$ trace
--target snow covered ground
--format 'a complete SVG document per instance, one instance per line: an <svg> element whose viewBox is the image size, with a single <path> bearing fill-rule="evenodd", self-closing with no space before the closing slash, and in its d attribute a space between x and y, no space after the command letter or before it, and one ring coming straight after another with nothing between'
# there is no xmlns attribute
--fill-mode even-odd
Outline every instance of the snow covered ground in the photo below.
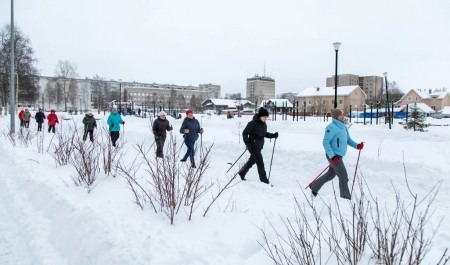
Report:
<svg viewBox="0 0 450 265"><path fill-rule="evenodd" d="M259 243L263 240L260 228L268 228L269 221L282 232L284 228L281 218L293 218L295 214L294 195L301 203L306 200L303 194L304 187L327 165L322 145L323 130L329 122L324 122L322 118L308 117L306 121L282 120L279 115L275 121L268 120L268 132L280 132L274 151L270 180L274 187L259 182L256 166L249 171L246 183L236 179L237 185L225 193L204 218L202 206L198 207L191 222L184 213L178 214L172 226L164 214L156 214L147 207L143 212L133 201L133 196L124 179L100 174L95 187L89 195L84 188L75 186L71 178L75 173L71 165L56 167L52 157L46 151L53 138L46 131L38 135L29 147L18 143L14 148L7 137L9 117L0 116L0 219L0 264L22 265L35 264L118 264L166 264L170 265L225 264L273 264ZM433 240L433 247L423 264L436 264L445 249L450 246L450 224L446 215L450 213L450 201L448 197L450 190L450 126L433 126L423 133L404 130L396 121L391 130L383 123L379 125L353 124L349 130L353 140L366 142L361 154L357 178L364 178L372 193L387 209L395 204L394 186L406 202L412 201L405 180L405 170L413 193L423 198L433 186L442 181L441 187L432 208L436 211L428 223L432 229L442 222ZM215 143L211 153L211 167L206 173L211 180L224 181L237 170L238 165L226 175L230 162L234 162L245 149L240 134L251 116L226 120L224 116L211 116L195 114L205 131L202 141L205 146ZM124 140L125 162L132 162L135 145L143 142L147 147L153 143L149 119L125 116ZM318 209L334 203L333 188L338 189L338 180L334 180L323 187L314 203ZM344 160L352 181L358 154L357 150L350 147ZM269 169L274 142L267 139L263 152L267 173ZM182 138L178 131L182 121L169 118L178 142L182 144ZM81 127L82 115L58 124L57 131L71 122ZM350 213L351 204L347 200L337 199L344 214ZM431 124L448 125L449 119L429 120ZM38 152L37 140L43 136L44 154ZM96 113L99 125L103 126L106 119ZM35 132L37 127L33 120L29 130ZM243 163L249 157L246 153L238 163ZM204 199L206 204L211 200L208 194ZM183 145L182 154L187 149ZM365 264L370 262L367 256ZM331 259L328 264L335 264Z"/></svg>

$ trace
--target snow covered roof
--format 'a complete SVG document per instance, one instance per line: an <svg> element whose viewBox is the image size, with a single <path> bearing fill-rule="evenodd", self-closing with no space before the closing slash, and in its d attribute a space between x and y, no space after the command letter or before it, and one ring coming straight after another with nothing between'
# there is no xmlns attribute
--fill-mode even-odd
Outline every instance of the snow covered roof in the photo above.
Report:
<svg viewBox="0 0 450 265"><path fill-rule="evenodd" d="M218 106L226 106L230 108L234 108L237 106L244 105L251 102L247 100L243 100L225 99L208 99L203 102L202 104L203 106L205 102L210 101L213 105ZM208 105L210 105L210 103L205 104Z"/></svg>
<svg viewBox="0 0 450 265"><path fill-rule="evenodd" d="M445 106L442 110L438 111L439 113L446 114L450 114L450 106Z"/></svg>
<svg viewBox="0 0 450 265"><path fill-rule="evenodd" d="M446 98L444 97L448 95L448 92L436 92L428 93L425 91L418 89L413 89L422 99L426 99L437 98L441 99Z"/></svg>
<svg viewBox="0 0 450 265"><path fill-rule="evenodd" d="M276 104L277 107L282 107L284 106L290 108L288 107L293 107L292 103L289 100L285 99L269 99L267 100L263 100L260 105L261 106L263 106L269 102L273 102L271 103Z"/></svg>
<svg viewBox="0 0 450 265"><path fill-rule="evenodd" d="M430 107L426 104L424 103L409 103L411 104L403 105L400 108L400 110L406 110L406 106L409 105L408 110L410 113L416 105L420 112L429 113L435 113L435 111Z"/></svg>
<svg viewBox="0 0 450 265"><path fill-rule="evenodd" d="M312 88L307 88L299 93L297 96L300 97L322 96L334 96L335 92L334 87L310 87ZM354 90L359 88L359 86L340 86L338 87L337 88L337 95L340 96L346 96L353 92ZM362 90L360 91L364 93Z"/></svg>

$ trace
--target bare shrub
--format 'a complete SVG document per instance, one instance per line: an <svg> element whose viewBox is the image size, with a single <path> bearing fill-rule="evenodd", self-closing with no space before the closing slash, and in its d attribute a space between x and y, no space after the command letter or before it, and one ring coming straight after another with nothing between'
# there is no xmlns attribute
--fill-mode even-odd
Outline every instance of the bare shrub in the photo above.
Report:
<svg viewBox="0 0 450 265"><path fill-rule="evenodd" d="M138 151L138 155L131 166L127 166L119 164L118 169L118 173L126 179L129 186L134 195L135 202L142 210L145 204L149 203L155 212L163 212L169 219L171 224L174 224L175 216L183 209L187 215L189 220L191 220L195 211L200 204L202 198L213 185L206 180L206 172L209 167L209 158L212 145L205 148L204 155L201 157L197 167L193 169L188 163L178 164L179 149L174 138L171 133L167 145L166 152L167 156L163 159L157 158L151 148L146 148L143 144L139 144L134 148Z"/></svg>
<svg viewBox="0 0 450 265"><path fill-rule="evenodd" d="M82 186L88 189L88 194L92 189L98 173L100 172L100 166L99 162L100 158L100 148L97 147L97 143L85 142L77 135L72 143L73 145L73 150L70 155L69 159L69 163L74 167L77 173L72 179L77 186Z"/></svg>
<svg viewBox="0 0 450 265"><path fill-rule="evenodd" d="M71 127L67 129L65 133L59 131L55 133L56 139L56 143L51 144L49 147L50 148L49 153L54 159L57 165L61 166L62 165L67 165L72 154L75 148L74 143L75 139L78 137L77 132Z"/></svg>
<svg viewBox="0 0 450 265"><path fill-rule="evenodd" d="M276 264L322 264L323 256L328 254L322 253L323 246L327 244L330 255L325 263L334 255L334 264L359 264L365 255L376 259L377 263L393 265L408 264L421 264L431 248L432 240L439 226L430 229L427 225L433 213L431 207L437 195L441 184L436 184L420 201L418 195L409 190L413 201L406 201L401 198L399 192L394 189L396 202L394 207L381 206L376 197L366 197L366 191L371 194L368 185L363 185L362 181L358 181L360 188L360 196L355 198L351 207L351 215L345 217L335 193L334 207L326 206L328 214L328 221L319 214L323 209L318 211L312 201L305 194L306 202L302 204L294 197L296 209L295 218L282 219L284 224L283 233L269 221L270 226L273 231L275 239L264 228L260 228L263 238L262 242L258 242L264 249L269 258ZM449 259L445 251L437 264L446 264ZM406 182L409 189L408 180L405 173ZM370 252L366 254L368 245ZM312 222L310 216L315 216Z"/></svg>
<svg viewBox="0 0 450 265"><path fill-rule="evenodd" d="M102 160L103 172L108 175L112 174L115 178L118 162L124 156L124 152L122 151L124 144L117 144L116 147L113 147L110 138L109 130L104 125L100 130L99 136L101 140L101 143L99 143L101 149L100 153Z"/></svg>

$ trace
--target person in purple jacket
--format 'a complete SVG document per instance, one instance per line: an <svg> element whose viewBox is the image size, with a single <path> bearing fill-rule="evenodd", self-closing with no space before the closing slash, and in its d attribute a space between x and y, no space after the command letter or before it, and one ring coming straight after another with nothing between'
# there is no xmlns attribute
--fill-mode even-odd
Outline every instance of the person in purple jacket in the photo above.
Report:
<svg viewBox="0 0 450 265"><path fill-rule="evenodd" d="M192 169L196 167L194 157L194 149L195 143L200 135L198 134L203 134L203 128L201 128L199 123L193 115L193 111L189 109L186 112L186 117L183 122L180 129L180 133L183 134L184 142L187 147L187 151L183 158L181 162L187 161L187 158L190 157L191 165Z"/></svg>

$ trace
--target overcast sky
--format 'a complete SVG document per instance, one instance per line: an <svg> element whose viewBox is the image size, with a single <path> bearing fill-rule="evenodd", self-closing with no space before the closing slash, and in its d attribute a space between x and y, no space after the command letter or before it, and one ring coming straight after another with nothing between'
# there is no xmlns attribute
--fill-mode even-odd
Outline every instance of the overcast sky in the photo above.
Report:
<svg viewBox="0 0 450 265"><path fill-rule="evenodd" d="M276 94L287 92L298 92L308 87L325 85L326 77L335 74L335 53L332 43L338 41L342 43L339 53L338 74L377 75L388 72L388 81L396 81L402 90L406 91L412 88L450 88L450 0L382 0L374 1L346 0L221 0L53 0L15 0L15 23L30 40L39 61L37 66L42 75L53 76L57 60L67 60L77 65L79 77L91 77L97 74L107 79L120 79L127 81L166 83L197 86L203 82L222 85L222 94L242 92L245 97L246 78L265 74L276 80ZM2 25L10 22L10 0L0 0L0 21Z"/></svg>

